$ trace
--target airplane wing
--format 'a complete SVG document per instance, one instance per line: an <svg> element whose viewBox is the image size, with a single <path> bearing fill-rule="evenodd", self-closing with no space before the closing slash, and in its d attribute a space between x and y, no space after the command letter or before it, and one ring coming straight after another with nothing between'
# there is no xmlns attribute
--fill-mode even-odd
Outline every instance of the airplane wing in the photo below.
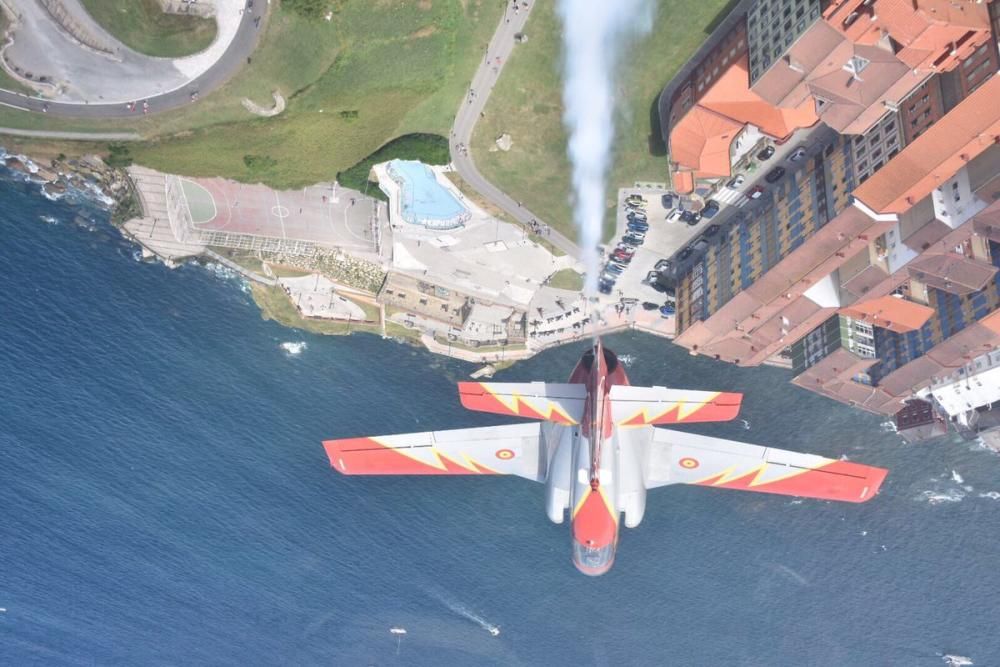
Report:
<svg viewBox="0 0 1000 667"><path fill-rule="evenodd" d="M332 440L323 443L332 466L341 473L351 475L476 475L511 474L537 481L544 481L547 463L542 445L542 424L536 422L523 424Z"/></svg>
<svg viewBox="0 0 1000 667"><path fill-rule="evenodd" d="M884 469L835 459L664 429L653 429L654 433L644 458L645 487L652 488L676 483L851 502L864 502L874 497L888 472Z"/></svg>
<svg viewBox="0 0 1000 667"><path fill-rule="evenodd" d="M538 382L524 383L498 383L458 382L461 404L470 410L515 416L532 419L544 420L566 425L578 424L583 414L587 388L582 384L565 384Z"/></svg>
<svg viewBox="0 0 1000 667"><path fill-rule="evenodd" d="M609 392L612 406L612 418L618 426L641 426L659 424L728 421L736 417L741 406L742 394L738 393L684 390L661 387L638 387L623 385L614 385Z"/></svg>

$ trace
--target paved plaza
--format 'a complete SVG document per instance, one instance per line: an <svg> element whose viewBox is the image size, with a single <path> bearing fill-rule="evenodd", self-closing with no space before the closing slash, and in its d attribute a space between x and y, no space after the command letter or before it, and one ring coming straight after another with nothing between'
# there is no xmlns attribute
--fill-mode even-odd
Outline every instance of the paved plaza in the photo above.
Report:
<svg viewBox="0 0 1000 667"><path fill-rule="evenodd" d="M372 223L378 203L357 192L329 184L322 184L291 191L277 191L259 184L249 185L223 179L186 179L180 179L184 196L191 212L194 229L206 232L224 232L306 242L327 247L336 247L370 258L376 254ZM206 207L204 200L206 193L211 201Z"/></svg>

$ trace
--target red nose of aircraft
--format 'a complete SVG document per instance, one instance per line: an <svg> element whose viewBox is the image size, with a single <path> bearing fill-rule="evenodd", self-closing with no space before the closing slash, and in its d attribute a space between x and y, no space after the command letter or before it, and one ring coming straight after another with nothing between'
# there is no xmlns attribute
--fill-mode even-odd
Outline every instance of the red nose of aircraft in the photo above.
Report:
<svg viewBox="0 0 1000 667"><path fill-rule="evenodd" d="M589 576L598 576L608 571L614 562L618 530L617 515L603 490L598 484L587 491L585 496L576 507L573 518L573 561L578 570Z"/></svg>

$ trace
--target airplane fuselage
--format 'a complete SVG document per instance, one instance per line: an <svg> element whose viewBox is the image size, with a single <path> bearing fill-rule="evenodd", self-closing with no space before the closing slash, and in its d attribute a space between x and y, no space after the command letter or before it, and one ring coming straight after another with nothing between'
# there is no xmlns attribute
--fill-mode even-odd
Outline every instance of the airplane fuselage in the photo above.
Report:
<svg viewBox="0 0 1000 667"><path fill-rule="evenodd" d="M587 385L587 396L583 418L580 423L572 426L552 425L547 441L551 444L547 485L547 513L552 522L562 523L566 509L570 509L573 563L582 573L595 576L605 573L613 565L618 538L620 513L625 512L627 525L634 528L641 520L646 501L639 458L640 448L621 448L622 433L612 422L607 395L613 385L629 385L627 376L614 353L599 344L579 361L569 379L569 383Z"/></svg>

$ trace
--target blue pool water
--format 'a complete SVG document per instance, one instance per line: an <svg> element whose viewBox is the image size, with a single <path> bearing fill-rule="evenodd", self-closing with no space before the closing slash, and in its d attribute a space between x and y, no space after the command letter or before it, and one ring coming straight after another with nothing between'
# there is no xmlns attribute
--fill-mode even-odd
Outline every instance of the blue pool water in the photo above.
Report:
<svg viewBox="0 0 1000 667"><path fill-rule="evenodd" d="M394 160L388 164L389 173L400 186L402 199L401 207L404 220L411 224L419 224L438 229L458 227L461 223L463 214L467 214L467 209L446 189L439 184L431 170L421 162L416 161Z"/></svg>
<svg viewBox="0 0 1000 667"><path fill-rule="evenodd" d="M881 427L882 420L797 389L779 368L742 369L691 356L659 339L641 335L610 336L607 343L623 356L632 382L747 392L740 421L697 427L699 432L883 465L891 471L879 497L861 506L689 487L652 491L643 525L622 533L616 565L606 577L584 578L570 564L568 527L552 525L544 515L544 487L516 478L351 478L331 471L320 443L324 438L488 425L504 419L462 410L453 385L475 367L371 336L319 337L263 321L241 282L191 264L175 270L136 261L134 249L93 210L43 200L34 186L0 181L0 608L0 665L378 665L839 666L942 667L941 652L968 655L979 665L1000 665L997 592L1000 588L1000 456L952 438L912 447ZM564 380L582 350L573 345L554 349L497 375L497 381ZM398 649L389 628L398 625L409 630ZM502 635L493 638L483 624L499 624Z"/></svg>

